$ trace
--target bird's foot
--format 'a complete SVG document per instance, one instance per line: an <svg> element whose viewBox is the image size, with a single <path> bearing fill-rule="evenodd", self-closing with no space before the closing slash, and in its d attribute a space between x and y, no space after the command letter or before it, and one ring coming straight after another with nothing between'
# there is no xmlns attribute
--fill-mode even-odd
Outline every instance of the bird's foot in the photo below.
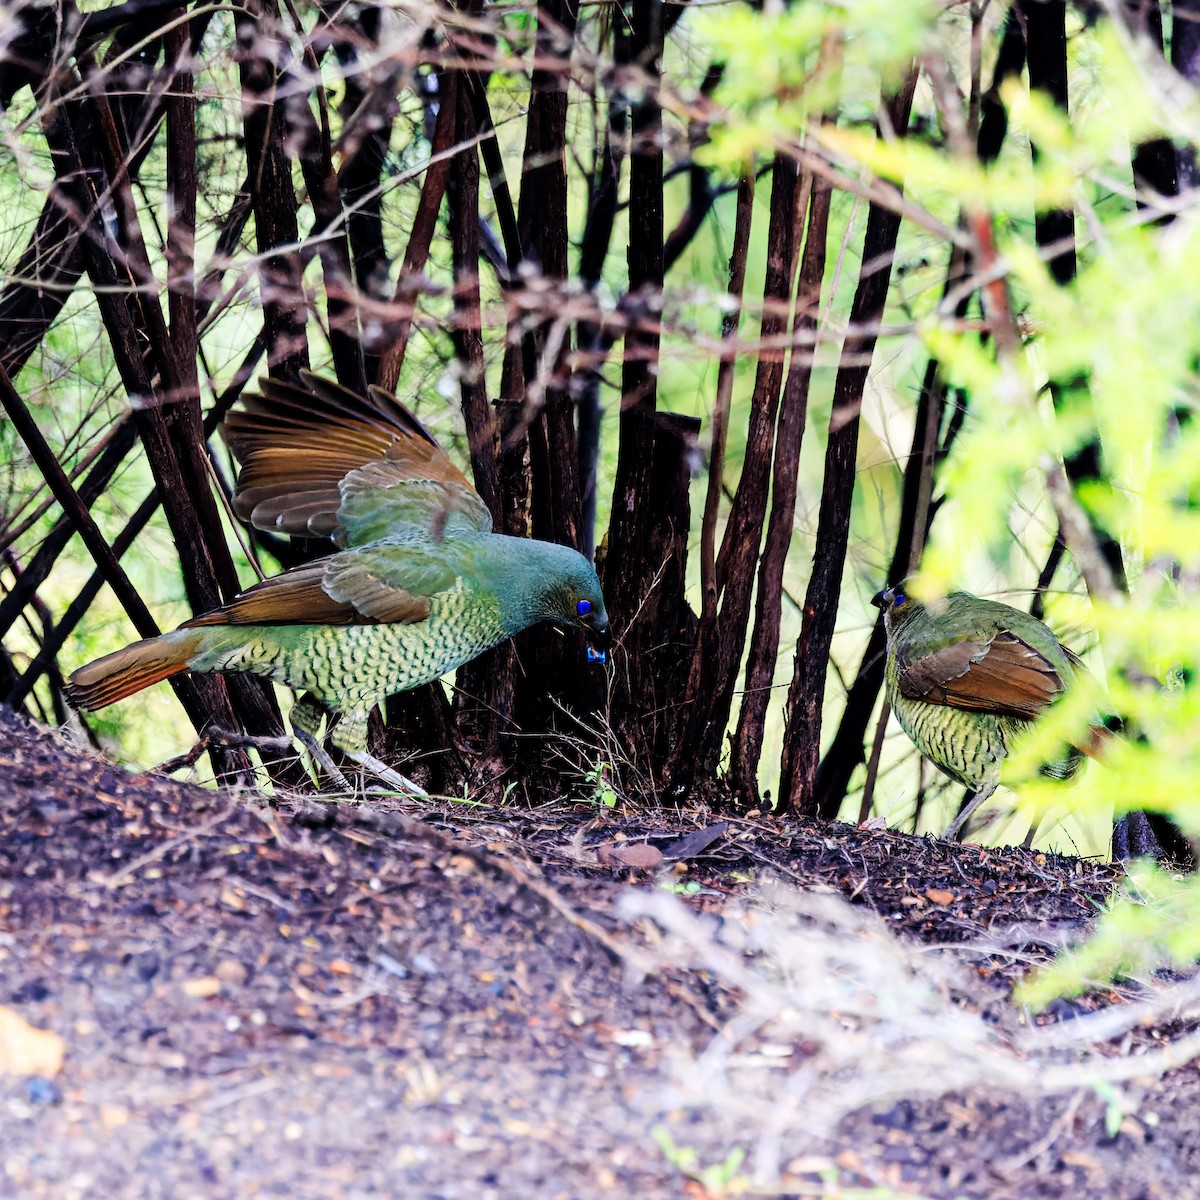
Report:
<svg viewBox="0 0 1200 1200"><path fill-rule="evenodd" d="M326 774L338 788L352 795L357 791L314 735L293 723L294 736L306 749L314 761Z"/></svg>
<svg viewBox="0 0 1200 1200"><path fill-rule="evenodd" d="M339 769L323 746L310 732L294 725L296 739L302 743L315 761L339 790L353 796L366 793L365 779L357 786ZM366 774L375 776L390 789L417 797L427 797L427 793L411 780L389 767L377 758L367 753L346 750L346 755L361 766Z"/></svg>
<svg viewBox="0 0 1200 1200"><path fill-rule="evenodd" d="M397 791L419 798L428 798L428 793L418 785L368 753L364 752L348 752L350 758L359 763L366 770Z"/></svg>
<svg viewBox="0 0 1200 1200"><path fill-rule="evenodd" d="M984 787L971 797L945 831L942 837L948 841L958 841L963 830L970 819L983 803L991 797L995 790L996 784Z"/></svg>

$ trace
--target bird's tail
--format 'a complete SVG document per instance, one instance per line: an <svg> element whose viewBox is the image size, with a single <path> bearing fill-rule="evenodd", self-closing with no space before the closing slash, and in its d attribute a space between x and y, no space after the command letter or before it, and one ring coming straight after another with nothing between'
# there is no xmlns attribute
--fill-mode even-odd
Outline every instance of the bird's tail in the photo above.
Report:
<svg viewBox="0 0 1200 1200"><path fill-rule="evenodd" d="M100 658L74 671L66 683L67 698L77 708L90 711L98 709L136 693L187 668L189 661L201 650L205 635L203 630L179 630L153 638L142 640Z"/></svg>
<svg viewBox="0 0 1200 1200"><path fill-rule="evenodd" d="M1094 723L1090 725L1086 734L1075 747L1089 758L1101 760L1110 744L1117 740L1123 731L1122 722L1117 718L1107 718L1108 724Z"/></svg>

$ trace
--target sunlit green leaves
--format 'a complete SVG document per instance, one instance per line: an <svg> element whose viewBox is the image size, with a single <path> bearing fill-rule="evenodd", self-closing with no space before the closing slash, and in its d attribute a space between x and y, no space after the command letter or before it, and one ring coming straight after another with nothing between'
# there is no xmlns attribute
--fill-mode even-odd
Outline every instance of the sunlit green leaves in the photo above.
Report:
<svg viewBox="0 0 1200 1200"><path fill-rule="evenodd" d="M1031 174L1028 165L1007 158L992 166L984 166L973 159L959 159L946 153L944 148L913 140L887 140L876 137L872 129L839 127L821 129L817 140L837 157L866 168L879 177L897 183L911 183L923 192L949 193L965 205L994 208L1023 207L1032 203L1046 209L1071 202L1077 179L1068 161L1045 158Z"/></svg>
<svg viewBox="0 0 1200 1200"><path fill-rule="evenodd" d="M1164 960L1182 967L1193 962L1200 953L1200 875L1178 880L1148 863L1133 865L1126 890L1102 916L1095 935L1035 974L1017 989L1017 1000L1040 1008L1058 996L1074 994L1118 976L1152 969Z"/></svg>
<svg viewBox="0 0 1200 1200"><path fill-rule="evenodd" d="M1004 86L1010 129L1003 154L985 166L936 124L932 135L882 139L870 125L844 120L809 136L848 177L903 183L906 198L952 225L955 212L973 217L959 228L973 238L980 219L990 224L997 257L974 260L1004 281L1010 313L980 302L976 322L960 320L948 302L922 314L914 330L949 382L966 395L966 421L938 475L935 499L942 500L915 592L931 594L964 587L1025 604L1024 596L1002 595L1003 586L1027 588L1036 578L1058 523L1047 480L1061 478L1064 463L1098 439L1101 477L1079 488L1073 500L1120 543L1130 594L1098 608L1082 596L1050 596L1049 619L1075 649L1087 650L1096 681L1060 701L1010 755L1003 774L1021 809L1037 818L1154 809L1169 813L1187 835L1200 830L1200 556L1200 427L1194 419L1200 351L1200 222L1190 209L1163 224L1135 201L1129 159L1138 142L1178 129L1190 110L1172 108L1125 40L1104 19L1073 33L1069 115L1016 80ZM1200 940L1182 933L1200 901L1200 889L1177 894L1167 877L1155 877L1155 901L1113 914L1097 946L1037 984L1043 998L1071 981L1136 968L1163 952L1185 961L1200 950ZM1033 215L1058 206L1074 213L1075 245L1038 246ZM1040 774L1041 765L1061 759L1072 744L1096 753L1074 782L1065 785ZM1077 276L1064 287L1047 263L1066 248L1076 254ZM1110 714L1124 718L1125 733L1107 738L1091 729ZM1071 588L1079 564L1069 557L1053 586ZM1119 942L1134 929L1144 950L1123 958ZM962 88L961 62L946 60ZM1009 349L997 352L996 333Z"/></svg>
<svg viewBox="0 0 1200 1200"><path fill-rule="evenodd" d="M800 3L773 15L740 4L701 9L692 30L708 44L715 60L723 63L723 77L714 97L724 110L723 119L712 126L710 144L697 155L711 165L737 171L753 156L770 152L802 133L811 117L840 110L868 120L877 108L881 85L897 84L920 49L934 35L936 7L927 0L899 5L886 0L850 0L842 3ZM834 44L846 47L845 54L831 51ZM822 57L823 43L831 52Z"/></svg>

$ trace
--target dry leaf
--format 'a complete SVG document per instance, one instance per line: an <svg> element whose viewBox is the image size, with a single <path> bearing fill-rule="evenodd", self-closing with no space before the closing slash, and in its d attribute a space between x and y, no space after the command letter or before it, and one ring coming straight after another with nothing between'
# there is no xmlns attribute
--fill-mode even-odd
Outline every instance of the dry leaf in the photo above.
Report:
<svg viewBox="0 0 1200 1200"><path fill-rule="evenodd" d="M33 1076L52 1078L61 1070L65 1053L65 1043L56 1033L35 1028L11 1009L0 1007L0 1075Z"/></svg>
<svg viewBox="0 0 1200 1200"><path fill-rule="evenodd" d="M205 999L213 997L220 993L222 985L221 980L214 976L206 976L185 981L182 986L183 993L191 998Z"/></svg>
<svg viewBox="0 0 1200 1200"><path fill-rule="evenodd" d="M948 890L932 888L927 888L924 895L932 902L939 905L948 905L952 903L955 898L954 893Z"/></svg>
<svg viewBox="0 0 1200 1200"><path fill-rule="evenodd" d="M655 847L647 843L630 843L621 845L603 844L597 847L597 857L601 864L613 867L627 867L638 870L651 871L663 863L663 854Z"/></svg>
<svg viewBox="0 0 1200 1200"><path fill-rule="evenodd" d="M688 834L669 845L662 853L665 858L671 860L679 860L691 858L701 853L725 834L728 828L728 821L719 821L709 826Z"/></svg>

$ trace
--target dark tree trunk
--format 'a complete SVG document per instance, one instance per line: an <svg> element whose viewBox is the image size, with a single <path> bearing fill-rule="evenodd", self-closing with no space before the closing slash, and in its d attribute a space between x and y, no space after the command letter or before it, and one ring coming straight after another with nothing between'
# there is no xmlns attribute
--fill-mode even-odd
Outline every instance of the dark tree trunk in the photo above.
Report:
<svg viewBox="0 0 1200 1200"><path fill-rule="evenodd" d="M764 549L759 566L756 612L737 727L731 743L730 778L732 786L746 804L758 800L757 771L779 647L785 562L792 542L801 445L807 419L808 399L819 320L822 282L824 278L831 190L826 180L810 180L811 196L807 233L799 276L789 369L780 409L771 494L771 510Z"/></svg>
<svg viewBox="0 0 1200 1200"><path fill-rule="evenodd" d="M269 363L272 373L294 381L309 364L306 328L307 319L300 256L294 248L299 240L297 201L292 181L290 159L284 144L287 126L274 101L279 77L267 51L273 47L286 56L289 50L277 33L278 11L268 0L251 0L234 12L240 55L239 65L243 92L243 120L252 209L255 217L257 251L260 257L260 285Z"/></svg>
<svg viewBox="0 0 1200 1200"><path fill-rule="evenodd" d="M653 646L674 645L682 614L670 608L676 597L655 594L662 576L674 572L673 538L662 533L662 518L675 516L687 495L669 497L664 508L648 501L652 494L660 497L678 481L656 476L672 419L659 421L657 411L657 371L664 260L662 117L657 90L664 36L662 0L635 0L626 12L630 21L632 63L644 74L645 88L632 110L631 131L628 273L629 325L625 334L619 449L607 548L599 565L614 631L613 678L610 719L620 739L636 753L653 753L653 739L647 739L643 722L646 699L657 691L646 654ZM651 774L660 764L652 760L637 765Z"/></svg>
<svg viewBox="0 0 1200 1200"><path fill-rule="evenodd" d="M337 10L332 19L351 23L353 36L336 38L334 49L344 72L345 92L341 106L343 159L336 182L344 203L354 289L374 302L385 302L388 294L388 258L384 238L382 188L389 143L399 105L396 93L373 82L369 88L364 82L365 63L372 55L362 50L377 51L383 8L369 4L356 11ZM366 380L378 381L380 356L386 347L383 321L371 321L363 324L363 369ZM396 80L390 71L384 79L394 87Z"/></svg>
<svg viewBox="0 0 1200 1200"><path fill-rule="evenodd" d="M686 695L686 721L672 764L672 784L682 788L695 776L715 775L719 761L746 638L757 561L766 514L776 419L784 365L784 352L780 343L787 330L797 258L797 242L804 200L794 159L780 153L773 163L768 247L758 359L742 470L710 585L721 601L716 609L714 596L705 598L714 608L712 617L701 622ZM705 522L716 520L711 499ZM722 464L715 462L709 469L720 474Z"/></svg>
<svg viewBox="0 0 1200 1200"><path fill-rule="evenodd" d="M309 240L316 248L322 267L327 305L330 345L337 379L345 386L361 394L366 388L360 321L351 261L347 214L343 206L333 162L332 140L323 90L315 88L321 120L319 125L297 72L290 67L280 73L278 88L287 99L275 110L275 117L284 123L288 146L299 162L314 218ZM309 50L304 67L315 73L317 65Z"/></svg>
<svg viewBox="0 0 1200 1200"><path fill-rule="evenodd" d="M1133 174L1139 208L1156 208L1158 197L1171 197L1178 193L1178 164L1174 146L1168 137L1150 139L1135 146L1132 161ZM1161 55L1164 49L1162 12L1157 0L1141 0L1127 6L1127 13L1134 30L1148 38ZM1200 35L1192 33L1196 40L1195 69L1200 71ZM1182 17L1186 15L1186 6L1175 4L1175 11ZM1176 25L1176 46L1182 32ZM1195 4L1196 15L1200 17L1200 4ZM1184 46L1189 39L1184 33Z"/></svg>
<svg viewBox="0 0 1200 1200"><path fill-rule="evenodd" d="M549 298L564 293L569 273L568 187L566 170L569 67L577 21L576 0L539 0L535 58L523 156L518 215L518 232L524 270L540 280ZM524 412L521 419L528 444L530 527L533 537L579 548L581 542L578 461L567 361L572 326L551 300L533 330L521 339ZM559 638L541 629L521 643L522 670L516 675L514 705L521 729L546 729L554 727L553 704L556 699L576 709L589 699L582 634L570 632Z"/></svg>
<svg viewBox="0 0 1200 1200"><path fill-rule="evenodd" d="M672 799L681 798L687 784L681 773L664 770L678 750L688 745L683 727L688 708L679 702L685 691L696 642L697 620L685 602L684 589L690 519L691 465L700 424L697 419L674 414L634 410L627 414L622 428L636 434L647 458L648 477L638 504L656 517L640 529L639 556L648 581L635 621L626 625L615 643L610 718L634 764L651 780L662 780Z"/></svg>
<svg viewBox="0 0 1200 1200"><path fill-rule="evenodd" d="M206 611L238 591L238 582L224 542L221 523L209 486L195 375L195 356L187 363L191 315L183 317L181 304L174 305L181 344L175 345L157 302L158 286L151 271L128 173L129 156L105 88L113 86L112 78L85 58L87 99L47 107L46 134L60 174L87 229L82 242L85 263L126 390L144 401L134 409L132 421L142 439L170 527L180 551L185 586L195 611ZM223 680L199 676L189 685L203 700L191 715L200 714L198 728L211 723L235 729L240 723ZM277 733L281 727L269 693L261 680L240 680L234 690L242 715L254 732ZM171 110L175 155L191 138L189 105L176 99ZM213 751L214 766L222 771L245 764L243 754ZM100 196L108 196L115 216L113 235L100 208ZM185 215L191 200L180 194Z"/></svg>
<svg viewBox="0 0 1200 1200"><path fill-rule="evenodd" d="M49 576L57 559L75 532L76 525L64 514L55 524L12 588L0 603L0 640L5 639L25 607L32 601L37 589ZM85 509L90 509L99 496L103 494L120 465L136 443L136 431L132 418L126 418L114 430L111 438L80 485L77 494Z"/></svg>
<svg viewBox="0 0 1200 1200"><path fill-rule="evenodd" d="M496 528L502 527L504 507L499 468L499 442L495 416L487 398L480 290L479 155L474 141L479 128L469 93L468 72L457 72L452 97L457 109L456 143L463 147L453 158L447 195L455 287L453 335L460 390L476 486L492 513ZM511 716L511 648L504 645L463 668L459 671L457 705L459 722L484 770L491 774L498 766L501 733L507 732Z"/></svg>
<svg viewBox="0 0 1200 1200"><path fill-rule="evenodd" d="M939 439L945 416L947 391L941 362L933 357L927 363L916 414L912 444L905 466L900 515L892 559L884 582L891 587L917 569L937 506L930 500L936 468L948 453L958 426L952 426L939 446ZM835 735L818 767L815 785L816 810L823 819L834 819L841 806L855 768L864 760L866 732L884 680L885 636L881 613L873 626ZM964 254L957 248L952 250L943 294L959 288L964 276ZM971 298L966 295L955 305L956 318L965 316Z"/></svg>
<svg viewBox="0 0 1200 1200"><path fill-rule="evenodd" d="M458 120L457 100L458 72L446 72L438 76L439 107L431 147L432 161L427 169L391 305L394 316L388 330L388 339L381 352L375 382L386 391L395 391L402 371L416 305L420 292L421 274L428 259L448 182L452 159L445 155L455 143Z"/></svg>
<svg viewBox="0 0 1200 1200"><path fill-rule="evenodd" d="M796 652L793 678L789 688L781 770L779 808L816 814L816 775L819 757L825 683L840 594L848 538L862 398L876 340L875 330L883 315L900 224L900 215L872 202L868 214L860 276L850 314L852 332L843 344L842 359L835 383L813 567L802 614L802 629ZM900 93L886 103L891 128L899 133L906 131L918 74L914 68Z"/></svg>
<svg viewBox="0 0 1200 1200"><path fill-rule="evenodd" d="M589 185L589 206L580 248L579 277L590 294L596 292L610 248L619 204L620 179L629 148L630 126L630 103L620 82L628 70L632 52L629 24L620 20L613 29L613 59L615 82L609 95L602 143L598 146ZM577 444L581 505L581 552L594 558L596 533L597 479L602 420L601 391L601 363L611 346L597 320L580 321L576 344L590 357L582 372L575 375L572 390L577 407Z"/></svg>
<svg viewBox="0 0 1200 1200"><path fill-rule="evenodd" d="M702 603L694 650L682 699L682 717L678 735L665 774L676 793L686 787L697 773L696 746L708 723L715 681L722 665L714 651L719 609L719 591L717 575L716 530L723 493L724 462L738 349L737 344L750 239L755 189L755 178L747 173L739 183L733 241L729 263L728 304L720 326L724 348L719 364L713 413L707 487L700 542Z"/></svg>
<svg viewBox="0 0 1200 1200"><path fill-rule="evenodd" d="M1019 6L1015 4L1009 8L1006 16L991 85L981 97L979 130L977 136L977 152L982 162L993 162L999 155L1007 134L1008 117L1000 93L1004 84L1020 77L1026 62L1025 26Z"/></svg>
<svg viewBox="0 0 1200 1200"><path fill-rule="evenodd" d="M962 410L956 410L955 418L935 452L946 399L941 364L932 358L927 365L918 407L912 450L905 469L903 501L895 546L886 582L894 585L919 564L919 550L927 536L936 506L929 508L922 524L918 511L920 497L932 484L926 473L945 457L961 424ZM828 819L838 812L855 768L864 760L867 729L883 683L885 638L881 616L874 624L833 739L818 768L815 787L817 811ZM1006 17L992 82L981 98L981 119L976 138L976 152L981 162L990 163L999 157L1007 132L1007 113L1000 98L1001 85L1021 74L1027 57L1024 24L1015 5ZM951 254L943 296L958 288L965 274L961 253L954 249ZM955 306L955 316L961 319L967 312L971 297L963 296Z"/></svg>
<svg viewBox="0 0 1200 1200"><path fill-rule="evenodd" d="M0 692L6 703L15 709L20 707L41 677L55 670L57 656L88 611L105 584L117 577L107 556L103 558L54 626L46 631L37 654L19 677L13 671L6 687L0 679ZM112 562L119 562L157 510L159 501L155 490L142 503L111 544ZM133 621L142 598L134 591L136 598L133 611L128 607L129 593L120 582L113 589L140 635L144 629L154 629L153 621L146 622L143 616Z"/></svg>
<svg viewBox="0 0 1200 1200"><path fill-rule="evenodd" d="M1171 7L1173 16L1172 27L1171 64L1180 75L1194 85L1200 84L1200 0L1173 0ZM1194 145L1184 144L1177 151L1176 172L1179 192L1185 192L1200 187L1200 167Z"/></svg>

